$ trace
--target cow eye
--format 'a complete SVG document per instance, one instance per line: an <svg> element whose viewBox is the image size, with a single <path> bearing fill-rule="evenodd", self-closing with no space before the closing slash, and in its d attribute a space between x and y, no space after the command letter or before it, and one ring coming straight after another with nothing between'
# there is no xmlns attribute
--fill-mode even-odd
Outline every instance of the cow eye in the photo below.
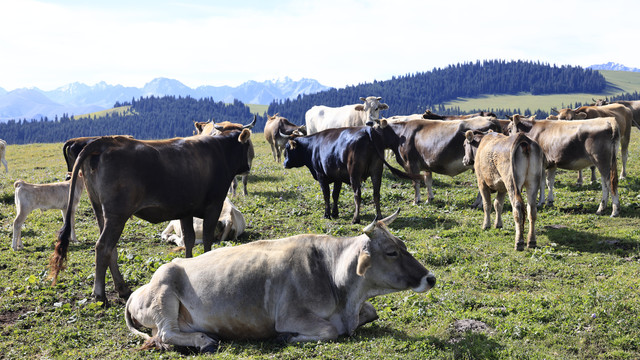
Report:
<svg viewBox="0 0 640 360"><path fill-rule="evenodd" d="M398 252L397 251L393 251L391 252L387 252L386 255L390 257L396 257L398 256Z"/></svg>

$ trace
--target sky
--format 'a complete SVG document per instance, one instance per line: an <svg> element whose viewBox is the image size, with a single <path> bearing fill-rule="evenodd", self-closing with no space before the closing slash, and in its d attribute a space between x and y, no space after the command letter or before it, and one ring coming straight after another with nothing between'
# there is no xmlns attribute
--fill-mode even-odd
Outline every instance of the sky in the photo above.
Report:
<svg viewBox="0 0 640 360"><path fill-rule="evenodd" d="M0 88L7 90L36 87L48 91L75 82L93 85L103 81L109 84L140 87L158 77L175 79L192 88L205 85L237 86L249 80L262 81L288 77L294 80L305 78L315 79L324 85L337 88L442 68L452 64L494 59L539 61L548 64L586 66L612 61L631 67L640 67L640 48L634 42L640 31L640 0L578 0L574 1L556 0L523 1L515 0L319 0L114 0L102 1L78 0L0 0Z"/></svg>

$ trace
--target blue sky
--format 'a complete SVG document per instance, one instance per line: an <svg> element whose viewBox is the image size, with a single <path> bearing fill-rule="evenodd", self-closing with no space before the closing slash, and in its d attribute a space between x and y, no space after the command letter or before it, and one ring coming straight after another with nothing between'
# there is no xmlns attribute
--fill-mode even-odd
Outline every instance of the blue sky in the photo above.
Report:
<svg viewBox="0 0 640 360"><path fill-rule="evenodd" d="M158 76L176 79L191 87L206 85L238 85L249 80L264 81L288 76L293 79L313 78L328 86L341 87L423 71L452 64L485 59L516 59L540 61L552 64L586 66L613 61L632 67L640 67L640 53L634 39L640 32L640 3L636 0L611 0L607 2L588 0L577 1L549 0L533 1L471 0L452 1L409 0L235 1L147 1L0 0L0 87L9 90L33 86L47 91L76 81L91 85L101 82L140 87Z"/></svg>

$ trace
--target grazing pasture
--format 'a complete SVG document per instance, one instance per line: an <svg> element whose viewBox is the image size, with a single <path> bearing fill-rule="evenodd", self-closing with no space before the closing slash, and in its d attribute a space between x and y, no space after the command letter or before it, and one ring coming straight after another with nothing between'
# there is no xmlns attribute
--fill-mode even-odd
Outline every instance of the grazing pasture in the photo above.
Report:
<svg viewBox="0 0 640 360"><path fill-rule="evenodd" d="M512 215L504 215L504 228L482 230L483 211L470 208L478 192L474 173L466 172L454 178L434 174L435 202L414 206L412 182L398 179L385 170L381 192L382 215L387 217L400 207L400 217L390 225L391 232L405 241L411 253L437 277L437 285L428 293L403 292L376 297L372 302L381 318L358 329L352 337L341 337L336 342L285 344L274 341L222 342L217 358L232 359L245 358L466 359L639 359L640 351L640 131L632 129L628 175L619 185L621 209L619 218L595 215L601 190L599 184L575 186L576 172L560 171L556 177L556 207L539 209L537 225L537 248L518 252L513 250L514 226ZM60 274L56 287L47 278L47 264L63 220L58 210L30 213L22 233L24 251L10 251L15 206L13 202L13 183L18 177L32 183L64 181L66 170L60 144L8 145L6 158L11 165L8 175L0 172L0 358L102 358L117 359L182 358L189 349L165 352L140 352L141 339L128 332L123 315L124 302L118 299L111 283L106 286L111 306L105 309L90 297L94 276L94 247L99 230L85 192L76 215L76 230L79 242L70 244L67 269ZM239 195L231 199L246 218L247 230L236 242L226 242L215 246L231 246L260 239L273 239L306 232L342 236L356 236L375 217L369 180L364 183L361 226L350 224L354 204L351 196L340 197L340 217L335 220L323 219L323 193L306 168L286 169L274 161L262 133L252 137L256 152L250 175L248 196ZM167 223L154 224L135 218L128 222L118 245L119 263L126 282L134 289L146 283L160 265L183 255L159 237ZM194 249L194 256L203 253L201 244ZM504 212L512 211L507 199Z"/></svg>

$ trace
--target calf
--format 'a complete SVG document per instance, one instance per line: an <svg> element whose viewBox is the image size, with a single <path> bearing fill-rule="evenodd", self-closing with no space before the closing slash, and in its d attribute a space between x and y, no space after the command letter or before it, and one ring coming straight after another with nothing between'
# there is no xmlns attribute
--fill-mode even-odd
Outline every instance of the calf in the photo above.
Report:
<svg viewBox="0 0 640 360"><path fill-rule="evenodd" d="M237 246L220 248L191 259L176 259L160 267L153 275L149 283L136 290L126 303L124 317L131 332L146 339L145 348L159 347L163 348L170 344L196 347L203 352L216 352L220 340L265 339L281 339L291 342L336 340L340 335L352 335L357 328L378 318L376 310L368 300L374 296L411 289L417 292L426 292L436 284L436 277L412 256L403 242L389 232L388 226L397 216L398 212L391 216L364 227L362 236L339 238L327 235L304 234L276 240L263 240ZM143 327L151 329L152 337L140 331Z"/></svg>
<svg viewBox="0 0 640 360"><path fill-rule="evenodd" d="M235 240L243 233L246 227L245 219L242 214L231 202L228 197L226 198L217 223L214 234L214 238L218 241ZM180 220L172 220L161 234L161 238L166 241L175 243L179 246L184 246L184 242L180 222ZM203 220L194 216L193 223L195 234L195 244L202 244L203 230Z"/></svg>
<svg viewBox="0 0 640 360"><path fill-rule="evenodd" d="M63 216L67 213L70 184L70 180L55 183L43 184L31 184L22 180L18 180L14 182L15 194L14 196L16 209L16 217L13 223L13 228L12 249L15 251L23 249L23 244L21 240L21 229L28 215L34 210L38 209L43 210L58 209L62 210ZM71 237L72 241L77 242L75 231L75 213L84 187L84 183L81 179L74 190L74 200L71 206L70 225Z"/></svg>
<svg viewBox="0 0 640 360"><path fill-rule="evenodd" d="M376 212L376 219L382 218L380 207L380 189L384 164L397 176L410 179L415 178L389 165L384 158L383 152L385 148L393 148L397 155L398 137L383 118L379 125L371 126L329 129L304 137L293 138L286 144L284 167L289 168L306 166L310 171L312 175L320 184L323 194L325 206L324 217L329 219L338 217L338 201L342 183L350 184L354 193L355 210L352 223L360 223L361 183L371 176L373 196ZM331 209L329 185L333 183L334 187L332 195L334 205Z"/></svg>
<svg viewBox="0 0 640 360"><path fill-rule="evenodd" d="M491 192L498 192L494 205L496 213L495 228L502 228L501 216L505 195L509 194L515 225L515 250L524 250L524 203L520 192L524 186L527 192L527 211L529 222L529 229L527 247L536 248L535 225L537 212L536 203L537 193L542 184L544 169L543 161L544 155L539 145L521 133L514 136L507 136L493 132L487 133L475 133L470 130L465 133L466 138L464 145L465 155L462 162L466 165L474 167L478 185L482 198L484 213L483 229L488 229L490 225L491 199Z"/></svg>
<svg viewBox="0 0 640 360"><path fill-rule="evenodd" d="M502 131L499 122L491 117L478 117L473 119L444 121L438 120L413 120L390 123L391 127L400 139L397 150L406 173L419 175L421 171L425 171L424 176L417 179L423 179L427 189L427 203L431 202L434 198L432 187L432 172L450 176L457 175L472 168L471 166L466 166L461 162L465 152L463 146L466 130L473 130L484 131L493 130L498 132ZM418 205L421 201L419 180L413 180L415 193L414 204Z"/></svg>
<svg viewBox="0 0 640 360"><path fill-rule="evenodd" d="M270 116L265 125L264 130L265 138L270 145L274 160L280 163L281 161L281 154L288 140L288 136L295 133L297 135L306 135L306 130L305 126L298 126L291 123L285 118L277 115ZM281 134L288 135L283 137Z"/></svg>
<svg viewBox="0 0 640 360"><path fill-rule="evenodd" d="M248 158L250 131L246 129L241 131L231 131L219 136L196 136L163 140L138 140L120 136L109 136L101 137L87 144L76 159L71 180L69 203L73 203L78 174L82 170L86 187L100 230L100 236L96 244L96 272L93 293L95 297L106 305L105 283L106 269L110 268L115 287L121 297L126 298L131 294L118 268L116 245L128 219L134 215L153 224L180 218L187 256L191 258L194 241L193 217L203 218L203 243L205 252L211 250L214 230L230 185L235 175L249 170ZM64 268L69 241L71 212L69 207L53 254L50 260L50 273L55 282L60 271Z"/></svg>
<svg viewBox="0 0 640 360"><path fill-rule="evenodd" d="M547 185L548 191L547 204L552 206L554 199L553 189L555 176L557 168L572 170L579 170L595 164L601 175L602 185L602 199L596 213L601 215L606 207L609 195L611 195L613 204L612 217L618 216L620 204L617 189L618 181L617 174L616 149L620 135L615 117L611 117L587 120L566 121L562 120L522 120L519 115L514 115L509 126L509 133L523 132L530 138L539 144L545 155L545 161L547 173Z"/></svg>

